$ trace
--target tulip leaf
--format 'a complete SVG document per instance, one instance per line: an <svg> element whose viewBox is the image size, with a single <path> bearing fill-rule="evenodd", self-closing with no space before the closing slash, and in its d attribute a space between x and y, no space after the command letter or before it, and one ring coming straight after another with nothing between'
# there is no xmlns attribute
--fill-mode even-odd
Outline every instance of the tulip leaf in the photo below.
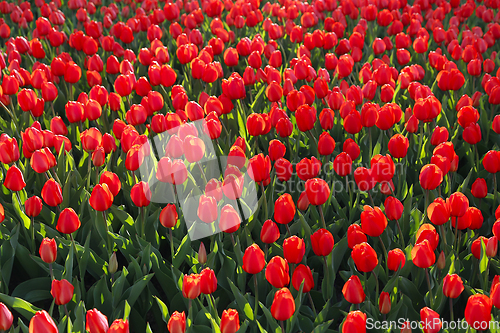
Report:
<svg viewBox="0 0 500 333"><path fill-rule="evenodd" d="M12 202L16 213L21 220L26 230L29 230L30 228L31 223L30 219L22 210L20 206L20 204L17 197L15 193L13 193L12 196Z"/></svg>
<svg viewBox="0 0 500 333"><path fill-rule="evenodd" d="M167 324L170 317L169 315L169 311L167 305L156 296L153 296L154 300L155 299L160 310L162 315L162 320Z"/></svg>
<svg viewBox="0 0 500 333"><path fill-rule="evenodd" d="M11 296L19 298L31 303L39 301L48 299L52 299L52 297L49 290L51 289L51 280L49 276L43 277L33 278L23 282L18 285L12 292Z"/></svg>
<svg viewBox="0 0 500 333"><path fill-rule="evenodd" d="M0 293L0 301L6 304L10 308L14 309L22 315L25 319L30 320L35 313L41 309L36 307L30 303L22 299L15 297L10 296Z"/></svg>
<svg viewBox="0 0 500 333"><path fill-rule="evenodd" d="M73 259L74 253L73 246L70 246L66 260L65 265L65 269L63 275L64 279L70 281L72 280L73 266Z"/></svg>
<svg viewBox="0 0 500 333"><path fill-rule="evenodd" d="M176 267L180 267L180 266L184 260L189 250L191 250L191 242L188 234L186 234L182 240L174 256L173 260L172 265Z"/></svg>
<svg viewBox="0 0 500 333"><path fill-rule="evenodd" d="M259 304L262 309L267 320L267 322L271 329L271 332L278 333L283 333L279 325L275 319L273 317L270 311L260 301Z"/></svg>
<svg viewBox="0 0 500 333"><path fill-rule="evenodd" d="M130 305L130 307L133 307L136 301L140 295L143 290L154 275L155 274L148 274L141 279L137 281L129 288L123 293L122 300L127 300Z"/></svg>
<svg viewBox="0 0 500 333"><path fill-rule="evenodd" d="M80 278L83 282L86 271L88 262L90 255L90 242L92 233L93 232L89 231L84 246L84 250L83 250L80 262L78 266L80 274Z"/></svg>
<svg viewBox="0 0 500 333"><path fill-rule="evenodd" d="M313 333L323 333L327 331L330 326L333 322L333 319L332 319L320 325L316 326L312 332Z"/></svg>
<svg viewBox="0 0 500 333"><path fill-rule="evenodd" d="M236 299L236 303L239 309L239 312L244 314L250 321L254 321L254 316L253 311L248 301L247 300L241 293L229 278L227 278L230 287L233 294Z"/></svg>
<svg viewBox="0 0 500 333"><path fill-rule="evenodd" d="M245 320L236 333L245 333L249 325L249 321L247 320Z"/></svg>

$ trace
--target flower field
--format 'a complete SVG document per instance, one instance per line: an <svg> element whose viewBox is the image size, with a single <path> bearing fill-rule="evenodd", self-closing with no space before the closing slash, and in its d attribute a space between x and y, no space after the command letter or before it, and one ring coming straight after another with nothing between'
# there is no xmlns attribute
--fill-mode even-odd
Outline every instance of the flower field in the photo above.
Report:
<svg viewBox="0 0 500 333"><path fill-rule="evenodd" d="M0 332L48 333L201 332L346 333L369 332L500 332L500 263L498 255L500 212L497 174L500 170L500 42L500 0L425 0L282 0L273 2L237 0L63 0L5 1L0 2Z"/></svg>

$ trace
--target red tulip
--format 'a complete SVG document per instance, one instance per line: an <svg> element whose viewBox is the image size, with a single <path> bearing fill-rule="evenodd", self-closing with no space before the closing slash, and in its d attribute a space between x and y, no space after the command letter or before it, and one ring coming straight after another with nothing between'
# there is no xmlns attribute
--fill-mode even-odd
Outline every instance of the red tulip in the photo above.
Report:
<svg viewBox="0 0 500 333"><path fill-rule="evenodd" d="M280 235L280 232L278 226L271 220L266 220L263 225L261 230L260 237L263 243L267 244L271 244L275 242L279 239Z"/></svg>
<svg viewBox="0 0 500 333"><path fill-rule="evenodd" d="M409 145L409 140L405 137L400 134L396 134L389 140L388 147L388 148L392 156L396 158L403 158L406 156Z"/></svg>
<svg viewBox="0 0 500 333"><path fill-rule="evenodd" d="M271 308L271 313L276 320L283 321L287 320L292 317L295 312L295 301L293 297L288 288L282 288L276 292L273 301Z"/></svg>
<svg viewBox="0 0 500 333"><path fill-rule="evenodd" d="M333 162L333 166L335 170L335 171L339 176L344 177L350 174L352 170L352 161L351 156L344 152L341 152L340 154L336 156Z"/></svg>
<svg viewBox="0 0 500 333"><path fill-rule="evenodd" d="M496 151L490 150L485 155L482 162L484 169L490 173L497 173L500 169L500 152Z"/></svg>
<svg viewBox="0 0 500 333"><path fill-rule="evenodd" d="M311 235L311 243L313 251L317 256L328 256L333 249L334 245L334 239L332 234L327 230L322 228L319 229Z"/></svg>
<svg viewBox="0 0 500 333"><path fill-rule="evenodd" d="M298 292L303 281L305 283L304 284L302 292L305 293L309 292L314 286L314 281L313 276L311 270L308 266L301 264L295 268L295 269L292 276L292 284Z"/></svg>
<svg viewBox="0 0 500 333"><path fill-rule="evenodd" d="M284 259L278 256L276 256L271 259L267 265L265 272L266 280L273 286L277 288L281 288L289 284L290 280L288 262Z"/></svg>
<svg viewBox="0 0 500 333"><path fill-rule="evenodd" d="M213 198L214 197L202 195L199 199L199 203L198 207L197 214L200 219L201 220L206 223L211 223L213 222L217 219L218 215L217 201Z"/></svg>
<svg viewBox="0 0 500 333"><path fill-rule="evenodd" d="M108 171L104 171L101 175L100 177L99 184L106 184L114 197L117 195L121 189L121 183L119 178L115 173Z"/></svg>
<svg viewBox="0 0 500 333"><path fill-rule="evenodd" d="M167 325L168 331L171 333L185 333L186 329L186 316L184 310L181 314L177 311L175 311L170 317L170 318Z"/></svg>
<svg viewBox="0 0 500 333"><path fill-rule="evenodd" d="M365 205L364 210L361 214L361 226L364 233L368 235L373 237L377 237L381 235L384 231L387 226L387 219L380 209L379 207L372 208L371 206Z"/></svg>
<svg viewBox="0 0 500 333"><path fill-rule="evenodd" d="M75 211L71 208L65 208L60 214L57 223L56 229L60 232L66 234L70 234L74 232L80 228L81 224L80 220L78 216Z"/></svg>
<svg viewBox="0 0 500 333"><path fill-rule="evenodd" d="M29 332L32 332L57 333L58 329L55 323L48 313L44 309L35 313L35 315L31 318L29 326ZM90 332L93 333L95 332Z"/></svg>
<svg viewBox="0 0 500 333"><path fill-rule="evenodd" d="M377 255L375 251L368 243L364 242L354 246L352 251L351 256L358 270L362 272L371 272L378 264L378 260Z"/></svg>
<svg viewBox="0 0 500 333"><path fill-rule="evenodd" d="M428 190L433 190L441 184L443 180L443 173L441 169L437 165L433 164L428 164L423 166L420 172L419 179L421 185L423 189Z"/></svg>
<svg viewBox="0 0 500 333"><path fill-rule="evenodd" d="M17 161L19 159L20 155L18 144L15 138L10 138L5 134L0 135L0 162L6 164L10 164Z"/></svg>
<svg viewBox="0 0 500 333"><path fill-rule="evenodd" d="M13 165L8 170L5 177L3 185L8 189L12 191L19 191L23 190L26 185L23 175L21 171L17 166Z"/></svg>
<svg viewBox="0 0 500 333"><path fill-rule="evenodd" d="M469 296L465 310L465 318L467 322L473 329L480 330L487 330L491 319L491 315L492 303L491 299L484 295L480 294L477 294Z"/></svg>
<svg viewBox="0 0 500 333"><path fill-rule="evenodd" d="M404 267L406 261L406 257L404 253L401 249L393 249L388 252L388 256L387 265L389 269L393 271L397 271L399 269Z"/></svg>
<svg viewBox="0 0 500 333"><path fill-rule="evenodd" d="M248 165L248 173L251 179L258 183L269 179L270 175L271 165L270 161L269 156L264 156L261 152L261 154L256 155L249 160Z"/></svg>
<svg viewBox="0 0 500 333"><path fill-rule="evenodd" d="M436 258L433 250L430 243L426 238L422 242L415 244L412 250L412 260L414 264L418 267L423 268L427 268L431 266L435 263Z"/></svg>
<svg viewBox="0 0 500 333"><path fill-rule="evenodd" d="M160 213L159 219L161 224L166 228L173 228L177 224L178 216L176 209L176 206L173 204L166 204L168 205L164 207Z"/></svg>
<svg viewBox="0 0 500 333"><path fill-rule="evenodd" d="M249 274L256 274L260 272L264 268L265 264L265 255L258 245L254 243L248 247L245 251L243 258L243 264L242 269Z"/></svg>
<svg viewBox="0 0 500 333"><path fill-rule="evenodd" d="M474 182L471 187L471 192L474 197L477 198L481 199L486 197L488 193L488 188L486 182L484 178L477 178Z"/></svg>
<svg viewBox="0 0 500 333"><path fill-rule="evenodd" d="M51 293L55 300L55 305L64 305L70 302L73 296L74 286L70 282L65 279L60 280L52 279Z"/></svg>
<svg viewBox="0 0 500 333"><path fill-rule="evenodd" d="M351 224L348 228L347 232L348 248L353 249L355 245L362 243L367 242L367 238L366 236L363 232L359 224Z"/></svg>
<svg viewBox="0 0 500 333"><path fill-rule="evenodd" d="M133 202L137 207L144 207L149 205L150 204L151 196L151 192L149 186L149 184L143 181L141 181L132 187L130 195Z"/></svg>
<svg viewBox="0 0 500 333"><path fill-rule="evenodd" d="M86 330L90 333L107 333L109 326L107 317L98 310L94 308L95 309L89 310L87 311L86 316Z"/></svg>
<svg viewBox="0 0 500 333"><path fill-rule="evenodd" d="M433 310L428 307L425 307L420 310L420 314L422 326L424 333L436 333L440 331L441 330L442 322L441 322L439 314Z"/></svg>
<svg viewBox="0 0 500 333"><path fill-rule="evenodd" d="M37 196L32 196L26 200L24 204L25 206L25 212L27 216L31 217L35 217L39 215L40 214L43 207L42 200Z"/></svg>
<svg viewBox="0 0 500 333"><path fill-rule="evenodd" d="M5 213L4 208L2 204L0 204L0 223L4 221L5 217Z"/></svg>
<svg viewBox="0 0 500 333"><path fill-rule="evenodd" d="M367 318L366 314L361 312L362 311L356 310L358 311L353 311L349 312L342 326L342 333L349 333L353 332L360 333L366 333L366 324Z"/></svg>
<svg viewBox="0 0 500 333"><path fill-rule="evenodd" d="M129 333L129 324L128 320L120 319L116 319L111 325L107 333Z"/></svg>
<svg viewBox="0 0 500 333"><path fill-rule="evenodd" d="M217 287L217 279L213 270L207 267L201 271L200 276L200 289L201 293L206 294L206 295L211 294L216 291Z"/></svg>
<svg viewBox="0 0 500 333"><path fill-rule="evenodd" d="M291 236L283 241L283 253L286 260L291 263L296 264L301 262L303 257L305 253L305 244L304 240L296 236Z"/></svg>
<svg viewBox="0 0 500 333"><path fill-rule="evenodd" d="M309 202L313 205L318 206L323 205L328 199L330 195L330 189L327 183L322 179L318 178L314 178L306 181L305 188Z"/></svg>
<svg viewBox="0 0 500 333"><path fill-rule="evenodd" d="M463 283L461 278L456 274L447 274L444 279L443 282L443 295L449 298L458 298L464 289Z"/></svg>
<svg viewBox="0 0 500 333"><path fill-rule="evenodd" d="M43 239L39 249L39 253L41 258L45 263L50 263L48 264L55 262L55 261L57 257L57 245L55 239L50 239L46 237L46 238Z"/></svg>
<svg viewBox="0 0 500 333"><path fill-rule="evenodd" d="M220 216L219 227L223 232L228 233L233 233L239 229L241 223L241 219L238 213L231 204L227 204L221 209Z"/></svg>
<svg viewBox="0 0 500 333"><path fill-rule="evenodd" d="M200 287L201 278L200 274L193 274L187 275L188 274L184 275L183 280L182 293L184 297L190 299L194 299L196 298L200 295L201 291L201 285Z"/></svg>
<svg viewBox="0 0 500 333"><path fill-rule="evenodd" d="M296 166L297 176L302 180L306 181L309 179L316 177L320 171L321 167L321 161L320 161L313 156L311 159L307 158L303 158L302 160L298 162Z"/></svg>
<svg viewBox="0 0 500 333"><path fill-rule="evenodd" d="M94 187L90 196L89 201L90 205L97 211L105 211L109 209L113 203L114 197L106 183L102 184L99 184Z"/></svg>
<svg viewBox="0 0 500 333"><path fill-rule="evenodd" d="M362 303L365 299L365 294L360 280L358 276L354 275L349 278L349 279L344 285L342 291L345 299L350 303L354 304L358 304Z"/></svg>
<svg viewBox="0 0 500 333"><path fill-rule="evenodd" d="M459 217L464 216L469 206L469 201L468 199L463 193L459 192L454 192L446 201L446 202L450 209L450 215L454 217Z"/></svg>
<svg viewBox="0 0 500 333"><path fill-rule="evenodd" d="M238 311L234 309L226 309L228 310L224 310L221 317L221 321L220 325L221 333L235 333L239 330L240 326L239 317Z"/></svg>
<svg viewBox="0 0 500 333"><path fill-rule="evenodd" d="M389 293L385 292L381 292L379 299L379 309L380 313L384 314L388 314L391 310L391 299Z"/></svg>
<svg viewBox="0 0 500 333"><path fill-rule="evenodd" d="M0 330L4 331L8 331L12 325L13 321L13 316L12 314L5 304L0 302Z"/></svg>
<svg viewBox="0 0 500 333"><path fill-rule="evenodd" d="M282 224L286 224L290 223L293 219L295 215L296 209L295 204L290 194L286 193L278 198L275 203L274 212L274 219L277 223Z"/></svg>

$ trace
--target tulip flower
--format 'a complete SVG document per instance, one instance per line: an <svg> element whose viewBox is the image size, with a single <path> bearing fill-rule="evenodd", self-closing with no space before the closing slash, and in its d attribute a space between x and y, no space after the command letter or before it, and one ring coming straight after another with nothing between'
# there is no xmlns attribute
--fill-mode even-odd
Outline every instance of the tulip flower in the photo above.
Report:
<svg viewBox="0 0 500 333"><path fill-rule="evenodd" d="M421 185L423 189L428 190L433 190L439 186L443 180L443 173L441 169L437 165L433 164L428 164L423 166L420 172L419 179Z"/></svg>
<svg viewBox="0 0 500 333"><path fill-rule="evenodd" d="M228 233L233 233L239 229L241 222L241 217L231 204L226 204L221 210L220 214L219 227L223 232Z"/></svg>
<svg viewBox="0 0 500 333"><path fill-rule="evenodd" d="M71 234L80 228L81 223L79 218L76 212L71 208L65 208L60 214L57 223L56 229L60 232L66 234Z"/></svg>
<svg viewBox="0 0 500 333"><path fill-rule="evenodd" d="M342 326L342 333L349 333L353 332L362 333L366 333L366 324L367 318L366 314L361 312L362 311L356 310L358 311L353 311L349 312Z"/></svg>
<svg viewBox="0 0 500 333"><path fill-rule="evenodd" d="M291 293L288 288L282 288L275 293L273 301L271 308L271 314L276 320L283 321L287 320L292 317L295 312L295 301Z"/></svg>
<svg viewBox="0 0 500 333"><path fill-rule="evenodd" d="M311 270L308 266L301 264L295 268L295 269L292 276L292 284L296 290L300 291L300 287L303 281L305 283L304 284L302 292L304 293L308 293L314 286L314 281L313 276Z"/></svg>
<svg viewBox="0 0 500 333"><path fill-rule="evenodd" d="M96 309L91 309L93 310L88 310L86 314L86 330L90 333L106 333L108 330L109 326L107 317L98 310Z"/></svg>
<svg viewBox="0 0 500 333"><path fill-rule="evenodd" d="M379 237L384 231L387 226L387 219L379 207L372 208L371 206L365 205L364 210L361 214L361 226L364 233L370 236L375 237Z"/></svg>
<svg viewBox="0 0 500 333"><path fill-rule="evenodd" d="M19 191L23 190L26 185L25 180L24 182L24 177L21 171L17 166L13 165L8 170L5 177L3 185L8 189L12 191Z"/></svg>
<svg viewBox="0 0 500 333"><path fill-rule="evenodd" d="M51 293L55 300L55 305L64 305L70 302L73 296L74 286L70 282L65 279L59 281L55 279L53 281L52 279Z"/></svg>
<svg viewBox="0 0 500 333"><path fill-rule="evenodd" d="M128 320L120 319L116 319L111 325L107 333L129 333L129 324Z"/></svg>
<svg viewBox="0 0 500 333"><path fill-rule="evenodd" d="M393 249L388 252L388 256L387 265L389 269L389 270L396 271L401 268L401 270L404 266L406 261L406 257L404 253L401 249Z"/></svg>
<svg viewBox="0 0 500 333"><path fill-rule="evenodd" d="M213 270L207 267L202 270L200 274L200 292L206 295L211 294L216 291L217 287L217 279Z"/></svg>
<svg viewBox="0 0 500 333"><path fill-rule="evenodd" d="M193 274L187 275L188 274L184 275L183 280L182 293L184 297L189 299L193 299L197 298L200 294L201 292L201 288L200 284L201 282L201 278L200 274Z"/></svg>
<svg viewBox="0 0 500 333"><path fill-rule="evenodd" d="M464 289L463 283L461 278L456 274L447 274L444 279L443 282L443 295L449 298L458 298Z"/></svg>
<svg viewBox="0 0 500 333"><path fill-rule="evenodd" d="M279 239L280 235L280 232L278 226L271 220L266 220L263 225L261 230L260 237L263 243L267 244L271 244L275 242Z"/></svg>
<svg viewBox="0 0 500 333"><path fill-rule="evenodd" d="M349 279L344 285L342 291L345 299L350 303L354 304L358 304L362 303L365 299L365 294L360 280L358 276L354 275L349 278Z"/></svg>
<svg viewBox="0 0 500 333"><path fill-rule="evenodd" d="M242 269L249 274L256 274L260 272L264 268L265 264L265 255L258 245L254 243L247 248L243 256L243 264Z"/></svg>
<svg viewBox="0 0 500 333"><path fill-rule="evenodd" d="M29 326L29 331L32 332L58 333L58 329L55 323L48 313L44 309L35 313L35 315L31 318ZM94 333L92 330L90 333Z"/></svg>
<svg viewBox="0 0 500 333"><path fill-rule="evenodd" d="M170 318L168 322L167 327L170 333L184 333L186 330L186 316L184 310L181 314L177 311L176 311L170 316Z"/></svg>
<svg viewBox="0 0 500 333"><path fill-rule="evenodd" d="M292 236L287 238L283 241L283 254L286 260L291 263L296 264L301 262L306 250L305 244L304 240L296 236Z"/></svg>
<svg viewBox="0 0 500 333"><path fill-rule="evenodd" d="M353 249L357 244L361 244L362 243L367 242L367 238L365 234L363 232L360 225L356 224L352 224L348 227L347 234L348 248Z"/></svg>
<svg viewBox="0 0 500 333"><path fill-rule="evenodd" d="M286 193L278 198L275 202L274 211L274 219L277 223L282 224L287 224L291 222L295 216L296 210L295 204L290 194Z"/></svg>
<svg viewBox="0 0 500 333"><path fill-rule="evenodd" d="M311 245L314 253L318 256L328 256L332 252L334 245L334 239L332 234L327 230L322 228L319 229L311 235Z"/></svg>
<svg viewBox="0 0 500 333"><path fill-rule="evenodd" d="M265 272L265 276L267 281L273 286L277 288L281 288L288 285L290 281L289 270L288 262L284 259L278 256L276 256L271 259L267 265Z"/></svg>
<svg viewBox="0 0 500 333"><path fill-rule="evenodd" d="M103 212L109 209L113 203L114 197L106 183L102 184L99 184L94 187L92 191L91 195L89 199L89 204L97 211Z"/></svg>
<svg viewBox="0 0 500 333"><path fill-rule="evenodd" d="M480 330L488 330L491 317L492 302L490 298L484 295L480 294L476 294L469 297L467 303L465 310L465 318L467 322L473 329Z"/></svg>
<svg viewBox="0 0 500 333"><path fill-rule="evenodd" d="M304 158L298 162L296 166L297 175L301 180L306 181L317 176L320 171L322 165L320 161L314 157L310 158L312 159Z"/></svg>
<svg viewBox="0 0 500 333"><path fill-rule="evenodd" d="M237 310L233 309L226 309L228 310L224 310L221 317L221 321L220 325L221 333L235 333L239 330L240 326L239 317Z"/></svg>
<svg viewBox="0 0 500 333"><path fill-rule="evenodd" d="M371 272L378 264L378 260L377 255L375 251L368 243L364 242L354 246L352 251L351 256L358 270L362 272Z"/></svg>
<svg viewBox="0 0 500 333"><path fill-rule="evenodd" d="M424 333L436 333L440 331L441 330L442 322L441 322L439 314L430 308L429 307L425 307L420 310L420 314L421 322L425 323L425 325L422 325Z"/></svg>
<svg viewBox="0 0 500 333"><path fill-rule="evenodd" d="M173 204L166 204L168 205L164 207L160 213L159 220L162 225L166 228L173 228L177 224L178 216L176 208L177 207Z"/></svg>

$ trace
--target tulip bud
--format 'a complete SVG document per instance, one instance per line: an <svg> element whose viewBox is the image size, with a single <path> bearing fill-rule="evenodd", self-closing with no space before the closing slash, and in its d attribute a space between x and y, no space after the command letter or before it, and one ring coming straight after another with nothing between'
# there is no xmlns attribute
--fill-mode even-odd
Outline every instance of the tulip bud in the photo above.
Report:
<svg viewBox="0 0 500 333"><path fill-rule="evenodd" d="M446 264L446 260L445 256L444 251L441 251L441 252L438 258L437 263L437 268L441 270L445 268Z"/></svg>
<svg viewBox="0 0 500 333"><path fill-rule="evenodd" d="M201 242L200 245L198 253L198 262L202 265L204 265L207 261L207 254L205 246L203 242Z"/></svg>
<svg viewBox="0 0 500 333"><path fill-rule="evenodd" d="M293 297L289 289L285 287L277 291L274 297L273 302L271 308L271 313L274 318L281 321L287 320L292 317L295 312L295 302Z"/></svg>
<svg viewBox="0 0 500 333"><path fill-rule="evenodd" d="M128 320L120 319L116 319L109 328L108 332L106 333L129 333L129 324Z"/></svg>
<svg viewBox="0 0 500 333"><path fill-rule="evenodd" d="M114 274L118 269L118 264L117 259L116 252L113 252L113 253L110 257L108 265L108 270L110 274Z"/></svg>
<svg viewBox="0 0 500 333"><path fill-rule="evenodd" d="M29 331L32 332L57 333L58 331L57 326L53 320L50 316L45 310L40 310L34 315L30 321L29 327Z"/></svg>
<svg viewBox="0 0 500 333"><path fill-rule="evenodd" d="M494 257L496 256L498 249L498 240L496 236L492 236L494 237L489 238L486 245L486 254L489 258Z"/></svg>
<svg viewBox="0 0 500 333"><path fill-rule="evenodd" d="M236 309L229 309L228 310L224 310L222 314L221 319L220 327L221 333L234 333L238 331L240 327L239 319L239 315Z"/></svg>
<svg viewBox="0 0 500 333"><path fill-rule="evenodd" d="M385 292L383 292L380 294L379 303L379 309L380 313L385 314L389 313L391 310L391 299L389 293Z"/></svg>
<svg viewBox="0 0 500 333"><path fill-rule="evenodd" d="M93 310L88 310L86 314L86 330L90 333L106 333L108 330L109 326L108 322L107 317L98 310L96 309L91 309Z"/></svg>
<svg viewBox="0 0 500 333"><path fill-rule="evenodd" d="M73 296L74 288L74 287L70 282L65 279L59 281L54 279L53 281L52 279L51 293L55 300L55 304L58 305L64 305L70 302Z"/></svg>

